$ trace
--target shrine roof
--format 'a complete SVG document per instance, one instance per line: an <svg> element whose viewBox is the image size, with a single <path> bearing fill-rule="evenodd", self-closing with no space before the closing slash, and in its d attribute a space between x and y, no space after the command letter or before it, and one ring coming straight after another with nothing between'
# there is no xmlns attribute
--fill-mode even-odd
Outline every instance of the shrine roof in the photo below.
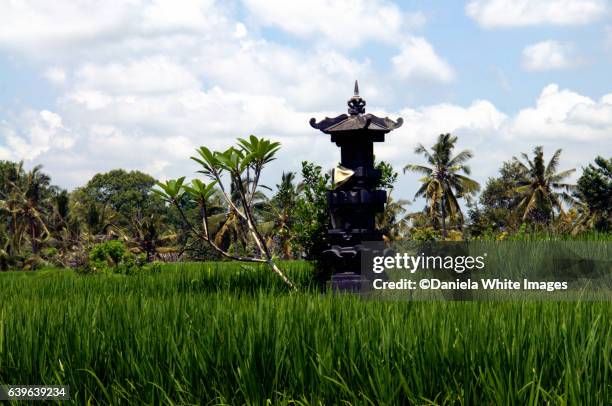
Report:
<svg viewBox="0 0 612 406"><path fill-rule="evenodd" d="M325 133L330 133L361 130L366 130L386 133L400 127L403 123L403 119L399 117L397 121L390 120L388 117L382 118L369 113L365 115L365 100L359 96L358 84L356 80L354 94L348 101L348 114L342 114L334 118L326 118L317 123L315 118L311 118L310 124L313 128L318 129Z"/></svg>

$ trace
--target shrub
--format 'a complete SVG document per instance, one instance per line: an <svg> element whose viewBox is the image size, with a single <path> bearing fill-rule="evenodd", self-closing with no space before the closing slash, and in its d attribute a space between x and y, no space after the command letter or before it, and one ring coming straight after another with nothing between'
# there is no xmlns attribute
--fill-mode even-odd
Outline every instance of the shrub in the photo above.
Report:
<svg viewBox="0 0 612 406"><path fill-rule="evenodd" d="M145 268L146 259L146 255L142 253L137 255L129 251L123 242L117 240L113 240L94 245L89 254L89 262L84 269L85 273L107 272L130 275L135 274L141 271Z"/></svg>
<svg viewBox="0 0 612 406"><path fill-rule="evenodd" d="M439 232L435 230L431 227L414 227L411 231L410 235L410 239L414 241L435 241L441 239Z"/></svg>
<svg viewBox="0 0 612 406"><path fill-rule="evenodd" d="M93 248L91 249L89 257L90 261L97 262L112 262L108 265L113 266L118 265L127 250L123 242L116 240L111 240L103 243L95 244Z"/></svg>
<svg viewBox="0 0 612 406"><path fill-rule="evenodd" d="M45 260L37 255L32 255L24 260L21 266L22 271L23 270L35 270L47 267L51 264Z"/></svg>

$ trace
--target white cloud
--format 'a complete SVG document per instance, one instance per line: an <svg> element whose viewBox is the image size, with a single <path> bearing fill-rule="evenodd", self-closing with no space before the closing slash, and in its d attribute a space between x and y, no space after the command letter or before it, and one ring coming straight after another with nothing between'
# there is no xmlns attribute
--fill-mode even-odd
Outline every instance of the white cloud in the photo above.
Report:
<svg viewBox="0 0 612 406"><path fill-rule="evenodd" d="M580 63L580 59L575 55L573 43L562 43L551 40L547 40L527 46L523 49L522 56L522 66L525 70L532 71L541 71L563 69L570 68L576 66Z"/></svg>
<svg viewBox="0 0 612 406"><path fill-rule="evenodd" d="M608 5L606 0L485 0L471 0L466 6L466 12L468 16L475 20L482 26L486 28L503 27L514 27L544 24L561 25L576 25L587 24L604 16L608 11Z"/></svg>
<svg viewBox="0 0 612 406"><path fill-rule="evenodd" d="M38 43L16 27L0 29L0 46L21 53L32 60L33 66L62 66L63 75L47 70L46 77L66 77L55 107L69 125L74 141L72 147L61 150L50 148L44 142L41 150L33 149L26 136L29 127L24 121L6 123L0 155L13 159L28 157L44 164L60 184L74 186L84 182L95 172L117 167L146 170L159 177L183 175L194 147L204 144L223 149L235 138L253 133L282 140L285 153L332 161L334 150L322 153L312 149L305 152L303 146L328 144L327 137L314 133L308 125L309 118L335 114L351 94L352 80L358 78L371 103L381 99L387 88L373 73L368 60L355 60L331 48L318 46L302 51L254 37L247 25L225 16L225 10L200 2L192 2L206 8L204 18L193 8L194 20L186 13L177 13L176 17L163 19L163 9L139 0L112 6L107 12L113 15L105 25L105 16L94 16L95 7L83 0L68 4L57 3L57 10L69 11L70 18L43 5L0 5L0 22L9 13L14 21L27 21L30 11L41 24L36 29L41 38ZM55 34L51 28L57 25L70 25L70 19L89 20L94 27L91 32L76 24L75 29L64 36ZM25 142L6 142L10 137L9 130ZM294 170L299 169L299 161L287 164ZM200 27L201 17L210 22Z"/></svg>
<svg viewBox="0 0 612 406"><path fill-rule="evenodd" d="M396 5L384 0L318 0L291 2L280 0L242 0L252 15L262 24L266 26L275 26L293 35L306 38L321 36L337 46L353 48L360 45L365 40L375 40L392 43L396 41L402 30L421 26L425 20L424 16L420 13L409 14L404 12Z"/></svg>
<svg viewBox="0 0 612 406"><path fill-rule="evenodd" d="M392 58L392 62L393 68L397 76L403 79L429 79L442 82L448 82L454 79L455 73L448 63L437 54L431 44L425 39L421 37L410 37L403 45L399 53Z"/></svg>
<svg viewBox="0 0 612 406"><path fill-rule="evenodd" d="M179 1L161 0L154 0L143 4L143 21L142 25L145 30L186 30L201 31L210 21L209 12L213 10L214 0L183 0ZM219 18L213 14L213 18Z"/></svg>
<svg viewBox="0 0 612 406"><path fill-rule="evenodd" d="M239 22L237 22L235 27L234 34L233 34L235 38L241 39L247 36L248 32L247 28L246 27L243 23Z"/></svg>
<svg viewBox="0 0 612 406"><path fill-rule="evenodd" d="M0 135L5 146L0 151L0 157L3 159L20 160L32 160L42 155L51 151L67 150L73 147L75 142L75 137L68 128L64 127L62 117L55 113L45 110L39 112L27 111L9 121L4 121L0 123Z"/></svg>
<svg viewBox="0 0 612 406"><path fill-rule="evenodd" d="M219 30L225 33L228 22L223 12L209 0L186 0L178 2L170 0L137 0L105 2L103 6L95 0L54 1L36 0L0 2L0 45L14 50L36 60L61 59L71 60L94 59L104 60L128 55L132 56L144 52L176 51L178 46L193 46L195 37L215 38Z"/></svg>
<svg viewBox="0 0 612 406"><path fill-rule="evenodd" d="M120 94L70 94L63 98L59 106L62 116L49 112L28 115L1 125L4 148L0 148L0 159L28 159L42 163L60 184L74 186L81 184L96 172L118 167L142 170L160 178L191 174L196 168L187 159L197 145L206 145L212 148L226 148L237 138L251 133L281 141L283 148L264 179L265 184L274 184L282 170L299 170L299 162L307 158L329 168L339 160L338 149L331 144L328 137L310 128L308 124L310 117L322 118L339 112L341 105L330 111L298 109L288 100L279 96L227 91L218 86L208 90L187 89L160 94L146 93L128 95ZM399 167L409 162L420 162L411 152L418 142L430 146L439 133L450 132L459 136L459 149L473 149L477 155L471 162L476 179L483 181L495 172L501 161L523 152L528 152L536 145L545 145L547 151L563 145L572 145L572 155L563 159L569 167L591 159L601 150L609 150L612 130L612 92L596 101L572 91L559 89L558 85L549 85L544 89L533 107L526 108L511 116L501 111L489 101L477 100L467 106L446 103L405 109L388 114L391 118L404 117L404 125L389 135L386 142L375 146L377 158L386 160ZM399 196L412 196L417 179L402 180ZM374 113L384 117L387 113L379 109L369 109ZM71 131L66 130L64 122L69 123ZM367 99L369 93L361 91Z"/></svg>
<svg viewBox="0 0 612 406"><path fill-rule="evenodd" d="M469 162L475 179L483 184L489 176L494 176L503 161L509 160L523 152L530 153L536 145L543 145L546 153L550 154L559 147L566 151L562 158L561 169L578 168L602 152L612 150L612 93L605 95L598 101L551 84L545 87L532 107L525 108L513 115L505 114L487 100L475 101L467 107L451 104L444 104L402 109L397 115L404 117L404 125L388 135L386 143L375 145L377 158L387 160L398 168L406 164L424 162L412 153L418 142L428 147L432 145L439 134L449 132L459 137L457 150L470 149L476 154ZM406 189L400 189L399 196L410 197L415 193L419 176L409 174L399 182Z"/></svg>
<svg viewBox="0 0 612 406"><path fill-rule="evenodd" d="M287 10L279 10L265 23L309 39L314 45L303 48L284 45L260 37L257 17L268 5L251 3L251 15L240 15L242 22L231 18L231 6L201 1L172 2L178 9L166 7L171 3L136 0L110 4L102 10L85 0L66 3L6 2L0 4L0 47L24 56L50 80L62 84L52 113L27 111L0 123L0 159L29 159L31 163L42 163L59 185L79 186L95 173L118 167L143 170L161 178L191 174L196 168L188 158L198 144L224 149L237 138L252 133L283 142L278 160L273 163L264 182L273 186L283 170L299 170L300 160L312 160L328 168L338 162L339 152L326 136L308 126L309 117L322 118L344 112L346 99L351 95L353 79L359 79L361 92L368 101L368 112L384 116L384 106L401 91L392 78L376 70L370 60L342 52L342 48L356 46L368 40L393 42L403 37L392 67L397 79L450 82L456 74L425 39L405 33L406 15L389 3L355 1L356 8L348 11L348 21L336 21L327 14L310 18L314 11L307 9L299 19L314 26L282 27L276 21ZM582 143L575 159L590 160L609 138L611 93L598 101L554 86L547 87L534 105L510 116L485 99L462 105L448 103L399 109L388 113L393 118L404 116L405 125L389 135L386 143L375 145L377 157L399 165L418 160L411 152L417 141L429 146L439 133L450 132L460 135L460 148L473 148L476 153L473 164L481 176L493 174L500 162L539 143ZM416 181L407 183L400 195L410 195ZM311 3L312 10L327 3ZM30 17L38 23L34 26L27 21ZM20 29L19 23L34 32ZM373 5L382 6L383 15Z"/></svg>
<svg viewBox="0 0 612 406"><path fill-rule="evenodd" d="M126 94L151 92L151 93L172 91L199 87L200 83L187 69L165 57L158 56L156 57L149 57L139 60L132 60L125 63L114 63L102 65L86 64L76 71L77 88Z"/></svg>
<svg viewBox="0 0 612 406"><path fill-rule="evenodd" d="M281 94L299 108L331 108L337 104L318 89L323 88L343 96L347 93L345 83L359 78L366 91L370 87L370 101L375 102L388 87L372 72L369 61L351 58L328 46L316 46L308 50L301 50L267 41L253 36L245 23L231 19L231 8L225 9L226 4L214 4L210 1L155 1L135 0L99 7L89 0L54 3L53 8L46 2L30 0L16 3L0 3L0 46L22 54L43 66L61 64L72 76L66 88L72 98L86 100L90 107L102 106L108 102L106 95L131 95L145 92L160 93L218 86L228 91L264 94ZM391 17L397 7L385 4L378 16L364 16L366 22L371 18ZM357 19L373 10L370 3L359 4ZM354 20L347 29L347 35L361 32ZM36 26L28 27L31 20L37 21ZM381 32L382 20L375 31ZM254 24L252 17L247 22Z"/></svg>
<svg viewBox="0 0 612 406"><path fill-rule="evenodd" d="M329 98L330 94L341 96L341 101L350 94L350 82L358 78L366 90L370 86L370 101L380 100L385 87L381 84L382 80L372 71L369 60L358 61L331 49L315 49L305 54L297 50L262 41L250 41L242 44L228 44L210 49L197 60L195 69L211 83L228 90L240 92L281 95L298 108L334 108L339 102ZM320 92L325 88L328 93Z"/></svg>
<svg viewBox="0 0 612 406"><path fill-rule="evenodd" d="M528 139L536 137L543 139L587 141L598 141L609 144L607 148L600 144L595 150L612 150L612 94L605 95L597 102L588 97L566 89L559 89L558 85L552 84L545 87L537 99L535 107L526 108L518 112L507 132L508 136Z"/></svg>
<svg viewBox="0 0 612 406"><path fill-rule="evenodd" d="M45 78L46 78L50 81L56 84L62 84L66 82L67 75L65 70L59 67L49 67L44 73Z"/></svg>
<svg viewBox="0 0 612 406"><path fill-rule="evenodd" d="M493 104L485 100L477 100L467 107L463 107L451 104L441 104L414 109L409 108L401 110L399 114L404 118L404 131L411 134L415 134L421 139L426 139L433 140L441 133L460 133L464 131L473 132L486 132L497 131L507 119L506 115L498 110Z"/></svg>

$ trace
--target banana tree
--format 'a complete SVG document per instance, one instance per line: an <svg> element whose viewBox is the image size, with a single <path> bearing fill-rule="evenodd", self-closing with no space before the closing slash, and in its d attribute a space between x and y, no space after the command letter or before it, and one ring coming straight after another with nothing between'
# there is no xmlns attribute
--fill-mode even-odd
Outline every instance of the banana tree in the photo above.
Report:
<svg viewBox="0 0 612 406"><path fill-rule="evenodd" d="M152 189L168 203L174 205L193 234L208 244L216 251L226 258L245 262L264 263L292 289L296 286L277 265L262 233L254 212L254 206L260 185L260 177L265 165L275 159L275 154L280 148L280 143L257 137L251 135L248 139L238 139L238 144L223 151L213 151L203 146L196 150L198 155L190 158L201 166L200 172L212 181L207 184L199 179L195 179L189 184L185 184L185 177L156 184L161 189ZM219 246L211 232L209 221L210 200L218 188L227 205L228 213L236 216L246 223L249 236L257 248L250 257L228 252ZM186 216L181 203L186 196L200 207L201 224L195 225ZM223 180L225 174L229 175L230 191L225 186ZM233 189L238 195L238 199L232 198L231 193Z"/></svg>

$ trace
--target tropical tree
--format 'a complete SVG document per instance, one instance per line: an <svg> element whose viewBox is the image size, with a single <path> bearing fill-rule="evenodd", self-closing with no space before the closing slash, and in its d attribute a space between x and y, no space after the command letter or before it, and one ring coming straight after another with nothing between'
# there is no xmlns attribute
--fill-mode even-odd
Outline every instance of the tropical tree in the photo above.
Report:
<svg viewBox="0 0 612 406"><path fill-rule="evenodd" d="M470 168L465 163L474 156L470 150L464 150L453 156L452 153L458 138L447 133L439 135L437 142L432 146L430 153L421 143L416 147L415 153L424 156L429 166L409 164L404 167L404 172L409 171L425 175L419 180L422 184L416 193L415 198L424 197L427 203L429 215L435 225L441 224L443 238L447 238L447 217L460 226L463 221L463 215L457 199L468 197L476 193L480 188L479 183L464 175L470 175Z"/></svg>
<svg viewBox="0 0 612 406"><path fill-rule="evenodd" d="M216 244L224 250L231 253L243 255L249 251L251 243L247 223L234 208L242 206L242 201L238 187L234 183L230 183L229 196L233 202L233 205L224 210L228 205L224 203L223 198L219 190L215 188L210 200L208 210L209 231L214 238ZM253 213L259 224L261 233L269 241L269 236L274 235L274 222L269 219L270 215L269 210L269 201L266 195L262 192L257 190L251 202ZM241 182L245 190L249 190L254 180L248 176L241 176ZM261 188L270 189L264 185L260 185Z"/></svg>
<svg viewBox="0 0 612 406"><path fill-rule="evenodd" d="M389 240L395 240L399 238L404 234L409 222L409 216L405 207L410 202L403 199L395 200L392 195L399 173L395 171L392 165L384 161L381 161L375 165L375 168L381 171L381 178L377 187L382 188L386 191L387 197L386 203L383 212L376 214L376 225L378 229L383 230L385 238Z"/></svg>
<svg viewBox="0 0 612 406"><path fill-rule="evenodd" d="M275 195L270 199L265 208L267 212L266 215L270 220L271 226L271 231L269 234L269 239L270 243L277 247L279 253L283 259L291 259L294 255L293 249L295 245L293 242L295 236L292 231L295 219L295 212L300 193L303 188L303 184L299 184L295 182L296 177L294 172L283 172L281 176L281 183L276 185L277 191Z"/></svg>
<svg viewBox="0 0 612 406"><path fill-rule="evenodd" d="M47 214L49 210L49 199L55 191L50 185L50 177L41 171L42 166L36 166L26 174L23 170L23 161L15 165L11 176L6 177L0 206L8 216L10 241L9 246L9 254L20 254L24 243L28 240L33 254L37 255L44 240L50 235L47 225Z"/></svg>
<svg viewBox="0 0 612 406"><path fill-rule="evenodd" d="M105 173L98 173L81 189L82 193L81 198L82 203L89 207L93 202L100 217L100 224L108 223L107 214L116 213L115 223L122 226L129 226L132 219L135 215L148 216L152 214L161 214L163 210L163 205L158 196L150 192L151 188L156 184L156 180L150 175L137 171L126 171L122 169L115 169Z"/></svg>
<svg viewBox="0 0 612 406"><path fill-rule="evenodd" d="M132 219L131 234L124 237L129 246L134 246L136 250L145 253L147 261L151 261L159 256L163 252L167 252L172 248L171 244L176 240L177 234L165 227L162 217L152 214L146 217L136 216Z"/></svg>
<svg viewBox="0 0 612 406"><path fill-rule="evenodd" d="M191 158L201 166L200 172L212 181L207 184L196 178L189 185L185 184L185 177L157 184L161 188L152 190L177 209L194 235L211 246L216 251L223 256L232 260L267 264L291 289L295 288L294 284L277 265L259 227L254 211L261 173L265 166L274 159L281 143L251 136L247 139L238 139L238 144L223 151L213 151L203 146L197 150L198 155ZM216 243L209 226L209 213L210 202L217 186L229 210L231 210L247 224L249 235L256 248L250 255L243 256L231 253L225 250ZM196 225L188 219L181 205L184 196L199 206L200 212L200 224ZM231 197L223 182L225 173L229 175L229 181L239 196L238 203Z"/></svg>
<svg viewBox="0 0 612 406"><path fill-rule="evenodd" d="M468 204L470 221L468 227L471 235L476 236L490 232L518 230L521 224L521 217L515 209L522 198L520 193L515 190L517 182L525 180L523 172L518 163L511 161L507 161L502 163L498 176L488 178L477 203Z"/></svg>
<svg viewBox="0 0 612 406"><path fill-rule="evenodd" d="M599 231L607 231L612 229L612 158L606 159L601 156L597 156L594 162L587 166L578 180L575 195L579 200L579 209L581 212L579 219L579 228L594 228Z"/></svg>
<svg viewBox="0 0 612 406"><path fill-rule="evenodd" d="M563 213L562 200L569 204L573 202L570 192L575 189L575 185L564 183L564 179L568 178L576 169L571 169L557 173L562 149L557 149L546 165L542 146L536 146L533 151L533 160L527 154L521 153L523 160L513 157L513 161L517 164L522 179L518 180L514 189L520 196L520 200L516 206L524 222L530 220L537 224L546 224L554 217L555 209Z"/></svg>
<svg viewBox="0 0 612 406"><path fill-rule="evenodd" d="M57 255L46 255L46 259L51 260L66 267L70 265L70 261L71 253L78 244L79 234L79 226L78 219L73 218L71 206L70 195L66 190L62 190L51 198L51 209L47 216L48 228L50 232L50 237L47 245L51 246Z"/></svg>
<svg viewBox="0 0 612 406"><path fill-rule="evenodd" d="M327 192L331 186L331 175L323 172L321 167L313 163L306 161L302 161L302 186L299 197L296 203L293 226L294 240L305 259L316 263L315 269L321 270L321 267L317 266L321 260L320 255L327 244L327 233L329 226L329 212L327 198Z"/></svg>

